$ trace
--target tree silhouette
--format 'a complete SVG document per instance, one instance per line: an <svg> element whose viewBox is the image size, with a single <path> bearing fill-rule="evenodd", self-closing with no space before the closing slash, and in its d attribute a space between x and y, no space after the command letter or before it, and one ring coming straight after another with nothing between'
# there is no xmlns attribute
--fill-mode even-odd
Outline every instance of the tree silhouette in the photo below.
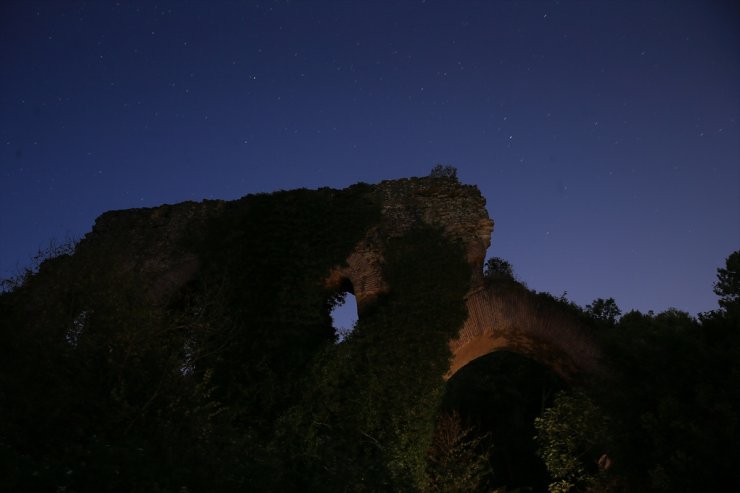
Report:
<svg viewBox="0 0 740 493"><path fill-rule="evenodd" d="M740 311L740 249L730 254L725 263L725 268L719 268L717 271L717 281L714 286L714 293L721 297L718 302L723 310L728 314L738 314Z"/></svg>
<svg viewBox="0 0 740 493"><path fill-rule="evenodd" d="M436 164L432 169L429 176L433 178L448 178L457 179L457 169L453 166L448 165Z"/></svg>
<svg viewBox="0 0 740 493"><path fill-rule="evenodd" d="M621 311L613 298L604 299L600 298L596 298L591 304L586 305L586 312L597 320L613 326L621 314Z"/></svg>
<svg viewBox="0 0 740 493"><path fill-rule="evenodd" d="M484 276L488 279L492 279L501 278L515 280L512 266L509 262L499 257L490 257L484 265Z"/></svg>

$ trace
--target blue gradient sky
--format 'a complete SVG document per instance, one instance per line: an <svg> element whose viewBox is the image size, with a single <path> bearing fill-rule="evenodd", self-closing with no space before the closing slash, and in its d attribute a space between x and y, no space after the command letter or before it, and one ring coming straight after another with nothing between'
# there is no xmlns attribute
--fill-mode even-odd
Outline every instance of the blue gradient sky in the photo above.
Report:
<svg viewBox="0 0 740 493"><path fill-rule="evenodd" d="M736 2L706 1L370 1L136 2L6 1L0 7L0 158L0 273L9 276L52 239L80 238L103 211L209 198L234 199L249 193L304 187L344 187L354 183L426 174L438 162L457 166L462 181L479 185L496 225L489 254L509 259L519 277L535 290L563 293L582 306L597 297L614 297L622 309L661 310L673 306L695 313L716 307L712 287L716 270L740 243L740 12Z"/></svg>

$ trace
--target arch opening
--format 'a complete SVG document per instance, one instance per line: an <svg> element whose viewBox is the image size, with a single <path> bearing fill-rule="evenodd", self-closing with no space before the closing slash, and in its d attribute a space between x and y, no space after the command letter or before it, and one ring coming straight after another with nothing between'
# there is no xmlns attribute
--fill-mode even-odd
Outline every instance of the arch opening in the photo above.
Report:
<svg viewBox="0 0 740 493"><path fill-rule="evenodd" d="M352 284L348 279L343 279L339 286L339 289L333 300L330 313L337 343L341 343L352 333L359 318L357 302Z"/></svg>
<svg viewBox="0 0 740 493"><path fill-rule="evenodd" d="M545 491L549 480L544 464L536 452L534 419L552 404L556 392L567 388L567 383L553 370L524 355L506 350L499 350L478 357L461 368L447 381L440 409L440 416L456 416L462 429L469 429L469 439L478 439L478 452L488 457L489 473L485 478L487 491L503 487L510 489L520 488L524 490Z"/></svg>

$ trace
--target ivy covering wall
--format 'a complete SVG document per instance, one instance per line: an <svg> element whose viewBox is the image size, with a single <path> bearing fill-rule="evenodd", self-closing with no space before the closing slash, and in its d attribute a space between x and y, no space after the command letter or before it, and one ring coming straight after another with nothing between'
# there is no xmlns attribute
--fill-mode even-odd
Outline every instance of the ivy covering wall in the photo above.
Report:
<svg viewBox="0 0 740 493"><path fill-rule="evenodd" d="M3 345L0 351L0 449L4 487L20 491L345 491L416 491L424 482L426 456L449 355L447 344L466 316L463 298L472 276L460 245L421 221L407 235L388 239L383 275L391 288L365 314L347 340L337 344L329 313L338 293L329 292L322 282L331 267L342 264L357 242L380 218L380 207L369 186L357 185L345 190L301 190L251 196L215 207L182 227L190 230L177 248L197 253L199 273L165 301L152 299L148 280L141 277L119 244L87 242L74 255L51 258L15 288L0 297Z"/></svg>

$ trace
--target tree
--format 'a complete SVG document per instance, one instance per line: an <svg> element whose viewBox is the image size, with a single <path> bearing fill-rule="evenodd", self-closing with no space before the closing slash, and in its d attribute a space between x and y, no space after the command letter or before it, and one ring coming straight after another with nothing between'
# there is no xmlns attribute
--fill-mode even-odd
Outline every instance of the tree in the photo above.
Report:
<svg viewBox="0 0 740 493"><path fill-rule="evenodd" d="M541 417L535 418L536 440L540 446L539 453L554 481L549 486L550 493L566 493L572 491L610 491L611 479L606 471L611 468L612 459L604 452L610 440L609 431L609 419L601 408L582 391L575 390L569 392L563 391L556 396L554 406L545 410Z"/></svg>
<svg viewBox="0 0 740 493"><path fill-rule="evenodd" d="M721 297L718 302L726 314L737 314L740 310L740 250L736 250L726 259L725 268L717 268L717 281L714 285L714 293Z"/></svg>
<svg viewBox="0 0 740 493"><path fill-rule="evenodd" d="M513 268L509 262L499 257L490 257L484 265L484 274L485 278L490 279L502 278L514 280Z"/></svg>
<svg viewBox="0 0 740 493"><path fill-rule="evenodd" d="M449 165L436 164L432 169L429 176L433 178L449 178L457 180L457 168Z"/></svg>
<svg viewBox="0 0 740 493"><path fill-rule="evenodd" d="M485 478L490 472L489 458L486 453L480 453L481 443L485 437L479 437L473 436L473 429L464 427L457 412L438 417L430 450L428 456L428 472L426 490L430 492L451 493L465 493L477 491L481 488Z"/></svg>
<svg viewBox="0 0 740 493"><path fill-rule="evenodd" d="M613 298L604 299L600 298L596 298L591 304L586 305L586 312L595 319L606 324L613 326L621 314L621 311Z"/></svg>

